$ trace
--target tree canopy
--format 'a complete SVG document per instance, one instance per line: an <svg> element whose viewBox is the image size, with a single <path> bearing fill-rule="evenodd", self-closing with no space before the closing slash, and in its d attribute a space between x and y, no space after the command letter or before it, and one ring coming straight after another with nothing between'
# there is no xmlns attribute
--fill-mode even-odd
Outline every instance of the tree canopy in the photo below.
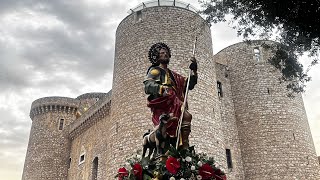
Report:
<svg viewBox="0 0 320 180"><path fill-rule="evenodd" d="M319 57L320 39L320 0L238 0L215 0L203 1L199 0L203 8L202 14L206 15L206 20L210 23L215 23L225 21L229 21L234 24L234 28L238 30L238 35L242 36L247 40L253 37L263 39L269 39L277 34L275 41L279 43L274 47L265 45L274 52L274 56L268 61L282 72L282 80L288 82L287 88L292 91L297 93L305 91L305 83L311 79L307 74L308 69L304 72L302 64L297 61L298 57L307 52L312 61L310 66L315 65L318 61Z"/></svg>

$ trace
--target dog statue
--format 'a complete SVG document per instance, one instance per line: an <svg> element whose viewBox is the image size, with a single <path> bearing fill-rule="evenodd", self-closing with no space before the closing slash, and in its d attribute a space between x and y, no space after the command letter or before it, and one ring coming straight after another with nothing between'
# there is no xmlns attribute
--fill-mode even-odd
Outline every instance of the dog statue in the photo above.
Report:
<svg viewBox="0 0 320 180"><path fill-rule="evenodd" d="M163 153L163 149L164 149L167 142L168 137L166 131L166 126L168 122L168 121L172 120L171 116L168 114L162 114L159 118L160 121L159 125L155 126L154 130L150 132L150 130L146 133L143 136L143 152L142 157L145 157L145 154L148 148L149 150L148 158L150 159L151 155L152 153L154 158L155 157L155 153L154 150L156 149L157 156L158 155L162 155Z"/></svg>

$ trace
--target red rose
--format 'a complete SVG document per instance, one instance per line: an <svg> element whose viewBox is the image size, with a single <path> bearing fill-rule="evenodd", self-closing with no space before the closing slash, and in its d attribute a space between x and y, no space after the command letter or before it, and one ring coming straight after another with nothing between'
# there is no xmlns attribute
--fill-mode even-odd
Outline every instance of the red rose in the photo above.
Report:
<svg viewBox="0 0 320 180"><path fill-rule="evenodd" d="M133 167L133 172L135 176L136 176L138 180L142 180L143 175L142 177L142 170L143 172L142 167L139 163L136 163Z"/></svg>
<svg viewBox="0 0 320 180"><path fill-rule="evenodd" d="M122 177L128 176L128 172L127 171L124 167L120 168L119 167L118 174L118 179L121 180L124 178Z"/></svg>
<svg viewBox="0 0 320 180"><path fill-rule="evenodd" d="M207 164L203 164L199 169L199 173L202 177L203 180L205 180L209 179L214 176L214 171L212 167L208 164L206 163Z"/></svg>
<svg viewBox="0 0 320 180"><path fill-rule="evenodd" d="M172 157L171 157L167 159L166 163L166 167L168 171L172 174L176 174L178 171L180 167L180 163L176 158Z"/></svg>

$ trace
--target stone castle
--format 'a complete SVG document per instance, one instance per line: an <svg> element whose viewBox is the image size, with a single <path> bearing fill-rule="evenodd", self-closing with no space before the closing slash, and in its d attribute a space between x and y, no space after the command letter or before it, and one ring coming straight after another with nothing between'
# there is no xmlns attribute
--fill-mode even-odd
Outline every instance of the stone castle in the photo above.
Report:
<svg viewBox="0 0 320 180"><path fill-rule="evenodd" d="M142 134L152 128L151 113L146 106L146 96L142 84L149 66L148 51L152 44L164 41L171 49L172 55L169 67L176 72L187 76L194 40L197 36L196 56L199 66L199 77L197 86L189 93L189 108L193 116L190 142L198 152L205 152L214 157L226 173L228 180L261 180L278 179L287 180L300 179L316 180L320 179L320 169L305 111L301 95L288 99L285 85L278 82L279 72L265 61L270 57L270 52L262 47L262 43L273 43L269 41L255 41L251 44L239 43L229 46L213 56L210 28L200 16L190 6L177 1L162 3L158 1L143 4L134 9L118 26L116 33L114 68L112 93L87 93L76 98L58 97L47 97L36 100L32 103L30 114L32 124L22 180L97 180L114 179L118 169L131 154L142 148Z"/></svg>

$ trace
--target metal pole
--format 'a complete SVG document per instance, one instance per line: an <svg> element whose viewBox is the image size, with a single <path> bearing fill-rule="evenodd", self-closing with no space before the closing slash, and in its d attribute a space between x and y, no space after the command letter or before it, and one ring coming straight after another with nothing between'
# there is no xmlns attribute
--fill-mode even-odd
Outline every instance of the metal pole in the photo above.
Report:
<svg viewBox="0 0 320 180"><path fill-rule="evenodd" d="M184 100L183 104L181 108L181 114L178 122L177 137L176 145L176 149L178 149L179 142L180 138L181 130L182 121L185 110L187 99L188 94L189 90L190 79L191 73L191 69L189 69L188 78L187 84L185 92ZM197 37L196 36L194 43L193 50L192 52L194 58L195 56L195 51L196 47Z"/></svg>

